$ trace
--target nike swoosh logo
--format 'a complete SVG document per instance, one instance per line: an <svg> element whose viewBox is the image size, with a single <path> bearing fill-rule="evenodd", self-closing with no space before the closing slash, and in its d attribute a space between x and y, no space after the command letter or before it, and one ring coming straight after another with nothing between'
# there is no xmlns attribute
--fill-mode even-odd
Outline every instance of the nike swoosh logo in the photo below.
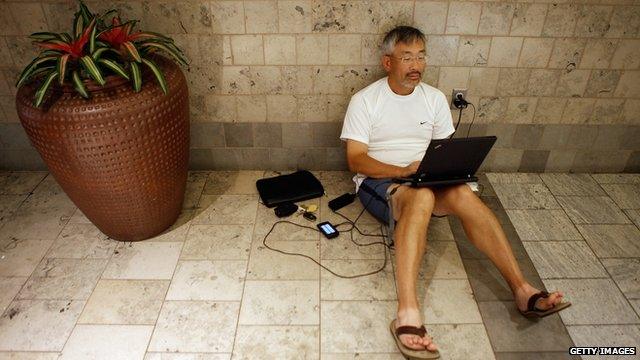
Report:
<svg viewBox="0 0 640 360"><path fill-rule="evenodd" d="M420 122L420 125L422 125L426 123L428 121L423 121L425 122Z"/></svg>

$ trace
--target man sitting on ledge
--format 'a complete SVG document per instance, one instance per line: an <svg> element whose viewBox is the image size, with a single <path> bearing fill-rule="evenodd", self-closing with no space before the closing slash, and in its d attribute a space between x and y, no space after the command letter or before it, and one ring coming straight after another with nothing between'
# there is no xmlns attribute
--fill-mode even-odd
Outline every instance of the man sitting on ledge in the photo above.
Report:
<svg viewBox="0 0 640 360"><path fill-rule="evenodd" d="M397 187L391 201L393 215L396 221L394 238L397 276L398 303L397 318L391 322L391 331L402 354L412 358L435 358L439 356L436 345L426 333L416 293L416 282L422 258L426 248L427 229L431 216L453 215L459 217L469 240L493 262L509 285L513 293L517 307L525 317L542 317L566 308L571 303L563 302L562 292L546 293L533 287L523 276L505 235L495 215L465 184L439 188L416 188L392 183L391 178L407 177L415 173L431 139L444 139L453 134L454 128L447 100L441 91L422 82L421 78L426 65L425 37L421 31L412 27L400 26L387 33L382 46L382 64L388 76L371 84L353 96L347 110L340 139L346 141L349 170L357 173L354 179L360 200L370 213L386 223L389 209L385 200L389 187Z"/></svg>

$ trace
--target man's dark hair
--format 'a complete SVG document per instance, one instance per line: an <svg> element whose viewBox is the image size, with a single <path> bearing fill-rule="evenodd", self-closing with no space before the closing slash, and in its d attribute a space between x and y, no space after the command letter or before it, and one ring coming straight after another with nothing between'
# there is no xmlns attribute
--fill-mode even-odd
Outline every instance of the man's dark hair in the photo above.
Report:
<svg viewBox="0 0 640 360"><path fill-rule="evenodd" d="M424 43L426 43L426 38L424 34L418 29L413 27L407 26L398 26L387 33L382 43L381 48L383 54L388 55L392 55L395 45L400 42L407 44L410 44L416 41L420 40Z"/></svg>

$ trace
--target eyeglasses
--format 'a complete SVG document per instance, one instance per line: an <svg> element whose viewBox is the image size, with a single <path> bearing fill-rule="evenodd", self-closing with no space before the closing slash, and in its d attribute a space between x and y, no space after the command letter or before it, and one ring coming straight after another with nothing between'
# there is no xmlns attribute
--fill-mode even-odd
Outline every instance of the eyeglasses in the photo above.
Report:
<svg viewBox="0 0 640 360"><path fill-rule="evenodd" d="M395 57L390 55L386 55L396 59L400 60L402 64L407 65L414 62L415 61L419 63L419 64L423 64L426 63L426 55L420 54L422 55L413 56L409 56Z"/></svg>

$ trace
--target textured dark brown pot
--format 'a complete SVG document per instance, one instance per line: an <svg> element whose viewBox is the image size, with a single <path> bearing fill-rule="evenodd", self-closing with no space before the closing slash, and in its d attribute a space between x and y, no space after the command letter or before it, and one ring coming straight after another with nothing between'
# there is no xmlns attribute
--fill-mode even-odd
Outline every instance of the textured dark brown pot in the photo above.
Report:
<svg viewBox="0 0 640 360"><path fill-rule="evenodd" d="M163 69L170 93L164 95L150 72L143 72L143 88L138 94L133 91L129 82L121 78L109 77L104 87L87 84L92 96L88 100L81 97L69 86L58 87L49 92L42 108L32 107L36 84L24 86L18 91L16 102L17 110L23 127L55 178L70 198L101 231L113 239L124 241L138 241L152 237L164 231L174 223L181 210L187 178L189 150L189 111L188 90L185 78L179 67L169 60L157 57L156 62Z"/></svg>

